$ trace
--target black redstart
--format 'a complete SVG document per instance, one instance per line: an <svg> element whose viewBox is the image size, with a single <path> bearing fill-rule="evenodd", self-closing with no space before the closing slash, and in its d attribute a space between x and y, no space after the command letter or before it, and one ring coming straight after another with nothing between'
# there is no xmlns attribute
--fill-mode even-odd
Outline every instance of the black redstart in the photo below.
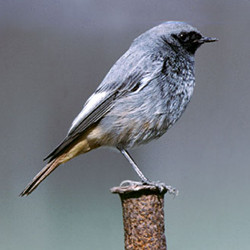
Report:
<svg viewBox="0 0 250 250"><path fill-rule="evenodd" d="M146 143L161 136L180 118L191 98L195 84L194 65L194 53L204 43L217 41L217 39L203 36L197 29L183 22L170 21L161 24L147 31L135 39L125 54L115 63L97 89L90 97L84 105L82 110L74 120L65 138L59 146L44 159L49 159L47 165L37 174L20 195L22 196L30 194L48 175L60 165L81 154L102 146L116 147L127 159L136 171L143 183L150 184L152 183L144 176L128 153L127 149Z"/></svg>

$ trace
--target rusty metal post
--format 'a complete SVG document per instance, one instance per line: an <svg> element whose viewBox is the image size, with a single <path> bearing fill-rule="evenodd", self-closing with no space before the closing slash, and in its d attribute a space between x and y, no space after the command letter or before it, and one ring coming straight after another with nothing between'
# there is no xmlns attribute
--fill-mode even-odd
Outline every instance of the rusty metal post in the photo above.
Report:
<svg viewBox="0 0 250 250"><path fill-rule="evenodd" d="M125 242L125 250L150 249L165 250L167 249L166 240L164 232L165 231L164 220L164 194L169 191L168 187L164 186L160 189L155 186L145 185L131 185L127 186L121 186L112 188L111 191L113 193L118 193L121 199L122 205ZM176 192L171 190L170 192Z"/></svg>

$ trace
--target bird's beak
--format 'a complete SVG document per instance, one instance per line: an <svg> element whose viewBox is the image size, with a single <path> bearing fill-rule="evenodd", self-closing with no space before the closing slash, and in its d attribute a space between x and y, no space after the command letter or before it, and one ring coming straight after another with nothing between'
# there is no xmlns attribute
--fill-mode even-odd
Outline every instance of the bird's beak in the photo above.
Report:
<svg viewBox="0 0 250 250"><path fill-rule="evenodd" d="M218 41L218 39L217 38L209 37L201 37L203 38L199 39L199 42L202 43L208 43Z"/></svg>

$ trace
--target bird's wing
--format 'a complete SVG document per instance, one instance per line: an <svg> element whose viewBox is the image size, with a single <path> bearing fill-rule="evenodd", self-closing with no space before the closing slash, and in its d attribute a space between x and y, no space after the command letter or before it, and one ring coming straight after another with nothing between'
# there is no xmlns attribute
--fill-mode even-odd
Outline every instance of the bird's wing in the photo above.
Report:
<svg viewBox="0 0 250 250"><path fill-rule="evenodd" d="M95 93L92 95L90 97L85 104L82 110L81 111L73 121L71 126L68 132L67 136L72 136L75 134L82 132L92 124L99 120L106 112L108 112L114 99L116 98L117 92L117 91L112 92L108 92L104 91L104 92Z"/></svg>
<svg viewBox="0 0 250 250"><path fill-rule="evenodd" d="M100 92L102 93L94 93L88 100L84 106L82 110L74 120L70 128L66 137L44 160L50 158L50 162L54 159L65 149L74 141L88 128L93 124L99 120L109 111L112 106L113 100L116 98L117 92L109 93L109 94L105 92Z"/></svg>
<svg viewBox="0 0 250 250"><path fill-rule="evenodd" d="M92 125L100 120L115 104L115 99L119 98L127 93L131 90L137 89L138 84L142 78L140 74L135 74L130 76L121 84L114 84L113 87L109 87L109 89L104 91L100 90L92 94L85 104L82 110L75 119L74 119L66 137L44 160L50 158L49 162L57 157L65 149L74 141L81 135Z"/></svg>

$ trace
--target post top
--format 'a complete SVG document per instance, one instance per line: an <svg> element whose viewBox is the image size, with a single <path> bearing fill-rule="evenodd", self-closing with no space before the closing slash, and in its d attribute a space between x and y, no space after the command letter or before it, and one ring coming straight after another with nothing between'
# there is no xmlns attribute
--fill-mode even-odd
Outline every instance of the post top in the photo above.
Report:
<svg viewBox="0 0 250 250"><path fill-rule="evenodd" d="M144 184L140 182L130 181L124 181L119 185L121 186L114 187L110 189L112 193L117 193L121 195L132 193L149 194L158 194L163 195L168 192L175 195L178 195L178 190L175 189L170 186L168 186L163 183L157 183L154 185L150 185Z"/></svg>

